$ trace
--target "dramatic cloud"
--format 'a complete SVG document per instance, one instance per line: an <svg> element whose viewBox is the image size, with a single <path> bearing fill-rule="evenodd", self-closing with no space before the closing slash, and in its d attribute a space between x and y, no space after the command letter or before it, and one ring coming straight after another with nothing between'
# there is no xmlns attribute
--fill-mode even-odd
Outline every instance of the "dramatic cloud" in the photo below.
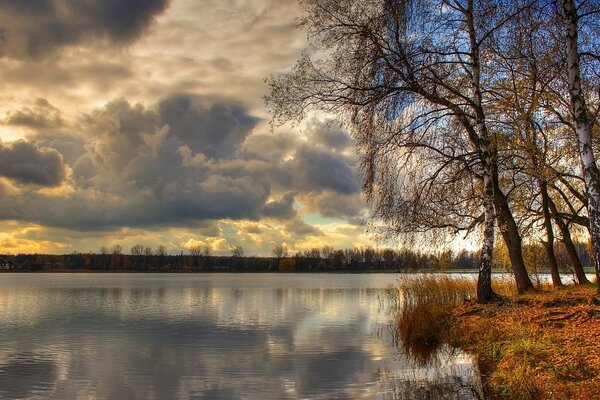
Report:
<svg viewBox="0 0 600 400"><path fill-rule="evenodd" d="M223 102L215 102L208 104L200 99L191 97L187 95L178 95L163 101L159 106L160 122L169 126L171 131L177 138L183 142L195 153L201 153L209 157L216 158L231 156L258 122L257 118L249 116L246 109L240 105Z"/></svg>
<svg viewBox="0 0 600 400"><path fill-rule="evenodd" d="M294 199L295 193L286 193L281 199L276 201L272 201L266 204L263 209L263 216L270 217L282 219L287 219L295 217L296 212L293 208Z"/></svg>
<svg viewBox="0 0 600 400"><path fill-rule="evenodd" d="M82 118L79 128L89 140L82 146L70 136L56 137L54 141L44 138L45 143L52 143L68 151L72 162L74 192L65 198L38 192L30 192L20 198L4 198L5 209L0 214L4 219L17 215L24 219L49 225L83 230L112 229L121 226L178 226L204 220L228 219L291 218L296 214L293 208L293 194L287 194L278 200L268 201L271 194L270 185L262 175L263 171L249 168L253 163L241 162L234 156L242 141L252 130L256 119L238 104L176 95L163 101L154 109L138 104L133 105L122 99L114 101ZM28 142L18 141L1 147L0 175L22 182L48 186L61 184L65 176L61 155L55 149L39 148ZM190 123L177 125L173 130L164 115L165 104L188 104L177 112L181 119ZM205 157L204 153L232 157L222 161L212 161ZM227 140L232 136L238 139Z"/></svg>
<svg viewBox="0 0 600 400"><path fill-rule="evenodd" d="M243 218L258 219L264 214L285 216L290 214L290 204L287 198L280 204L267 201L270 193L269 186L262 178L244 174L233 176L222 174L217 165L213 165L201 156L207 148L197 145L197 136L210 135L213 128L219 133L223 123L236 127L230 131L243 138L251 131L254 119L239 104L220 102L210 106L205 110L230 110L222 114L227 122L218 121L212 112L200 112L202 100L178 95L161 103L156 111L138 104L132 105L123 99L114 101L84 117L80 126L88 140L72 167L76 194L65 199L49 198L43 194L30 193L24 201L7 201L6 214L21 214L26 218L54 226L70 227L74 229L101 229L122 226L179 225L201 220L226 218L239 219ZM35 183L58 184L61 179L43 179L26 168L14 160L34 160L31 155L23 153L26 142L17 142L9 148L13 154L1 168L5 176ZM188 103L187 108L180 109L178 114L182 120L195 123L173 129L162 116L163 104ZM37 157L52 160L51 156L60 156L56 150L42 149ZM236 141L227 144L228 152L236 152ZM182 153L182 148L189 149L192 163Z"/></svg>
<svg viewBox="0 0 600 400"><path fill-rule="evenodd" d="M297 188L305 190L318 192L327 189L343 194L351 194L358 193L360 189L359 179L356 171L349 166L349 160L345 159L342 155L322 150L304 145L297 150L294 158L289 167L295 173L295 181Z"/></svg>
<svg viewBox="0 0 600 400"><path fill-rule="evenodd" d="M354 143L351 137L333 121L322 121L317 119L313 119L307 122L306 131L307 136L311 142L322 145L325 148L329 150L340 151L351 149Z"/></svg>
<svg viewBox="0 0 600 400"><path fill-rule="evenodd" d="M366 213L360 194L360 177L352 138L339 126L318 116L296 127L271 128L262 97L266 91L264 76L289 69L306 43L305 35L294 27L298 12L298 3L273 0L222 1L218 0L9 0L0 2L0 197L0 223L7 227L0 246L10 252L91 250L117 242L127 249L137 243L152 245L164 244L173 252L197 243L208 245L216 252L227 253L234 245L242 245L248 254L269 254L274 244L286 243L292 251L329 244L344 247L369 243L355 225Z"/></svg>
<svg viewBox="0 0 600 400"><path fill-rule="evenodd" d="M13 112L9 112L5 119L4 124L37 129L59 128L63 123L61 116L60 110L49 103L46 99L38 98L31 105L25 106Z"/></svg>
<svg viewBox="0 0 600 400"><path fill-rule="evenodd" d="M321 215L325 217L342 218L352 220L364 213L366 205L360 193L356 193L348 195L338 193L331 191L325 191L321 193L309 193L302 196L301 200L309 212Z"/></svg>
<svg viewBox="0 0 600 400"><path fill-rule="evenodd" d="M17 58L28 57L35 58L52 52L61 47L78 44L83 41L103 39L121 44L129 43L138 38L148 27L157 15L163 12L169 4L167 0L29 0L5 0L0 3L0 27L2 35L1 51L4 55Z"/></svg>
<svg viewBox="0 0 600 400"><path fill-rule="evenodd" d="M43 186L55 186L60 185L65 178L65 168L61 154L53 149L43 147L39 148L33 143L22 140L9 143L0 143L0 175L14 180L20 183L31 184Z"/></svg>
<svg viewBox="0 0 600 400"><path fill-rule="evenodd" d="M74 134L54 132L54 131L47 132L44 130L29 136L29 139L34 140L39 146L56 149L63 157L65 164L73 165L81 156L85 151L85 138Z"/></svg>

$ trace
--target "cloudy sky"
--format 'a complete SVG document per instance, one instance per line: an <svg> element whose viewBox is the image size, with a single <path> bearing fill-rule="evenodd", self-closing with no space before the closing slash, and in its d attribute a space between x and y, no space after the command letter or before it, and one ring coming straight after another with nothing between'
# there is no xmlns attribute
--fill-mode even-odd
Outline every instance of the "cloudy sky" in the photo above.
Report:
<svg viewBox="0 0 600 400"><path fill-rule="evenodd" d="M281 127L272 131L262 97L266 94L265 76L289 70L306 44L305 35L294 26L299 10L294 0L4 0L0 7L0 252L12 253L25 252L66 253L77 251L96 251L103 245L121 244L127 250L136 243L154 247L164 243L172 254L199 245L209 245L215 254L228 254L233 246L241 245L248 255L268 255L275 244L285 243L293 252L327 244L340 248L371 245L361 224L367 213L360 194L360 180L351 137L316 116L297 127Z"/></svg>

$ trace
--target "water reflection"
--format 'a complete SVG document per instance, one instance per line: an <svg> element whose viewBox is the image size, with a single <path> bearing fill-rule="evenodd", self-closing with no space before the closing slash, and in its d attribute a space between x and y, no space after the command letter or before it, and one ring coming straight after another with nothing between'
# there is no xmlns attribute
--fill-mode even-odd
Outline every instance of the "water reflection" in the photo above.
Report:
<svg viewBox="0 0 600 400"><path fill-rule="evenodd" d="M475 361L471 356L446 346L438 347L436 354L432 354L427 363L423 363L423 359L416 359L407 354L408 361L412 359L413 363L407 363L413 367L394 371L386 370L378 372L380 383L386 389L383 398L391 400L410 400L415 399L449 400L482 399L483 393L479 370Z"/></svg>
<svg viewBox="0 0 600 400"><path fill-rule="evenodd" d="M395 347L387 329L390 315L382 304L383 290L397 279L390 275L272 275L268 274L216 275L34 274L2 274L0 278L0 392L1 398L62 399L88 398L111 399L292 399L305 398L327 399L388 398L477 398L460 389L477 374L471 360L449 350L438 352L430 366L419 366ZM455 392L463 397L418 397L418 393L433 393L439 389L448 395Z"/></svg>
<svg viewBox="0 0 600 400"><path fill-rule="evenodd" d="M0 366L0 395L7 398L18 399L30 398L35 393L42 393L49 390L58 377L57 366L52 358L48 359L31 354L21 354L5 359Z"/></svg>

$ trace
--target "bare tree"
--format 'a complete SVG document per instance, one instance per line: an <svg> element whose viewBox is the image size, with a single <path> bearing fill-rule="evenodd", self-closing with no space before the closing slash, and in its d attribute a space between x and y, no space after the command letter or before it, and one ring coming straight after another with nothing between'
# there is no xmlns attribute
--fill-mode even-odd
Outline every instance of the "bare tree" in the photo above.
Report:
<svg viewBox="0 0 600 400"><path fill-rule="evenodd" d="M189 251L191 256L197 257L198 256L202 255L202 246L200 245L193 245L190 249Z"/></svg>
<svg viewBox="0 0 600 400"><path fill-rule="evenodd" d="M278 259L285 258L287 257L288 253L288 248L286 244L277 244L273 247L272 252L273 256Z"/></svg>
<svg viewBox="0 0 600 400"><path fill-rule="evenodd" d="M111 247L111 253L114 255L121 255L123 252L123 248L120 244L116 244Z"/></svg>
<svg viewBox="0 0 600 400"><path fill-rule="evenodd" d="M240 245L236 245L232 250L232 256L235 257L244 257L245 252L244 251L243 247Z"/></svg>
<svg viewBox="0 0 600 400"><path fill-rule="evenodd" d="M103 269L105 269L107 268L107 264L108 256L110 253L110 251L108 247L106 246L101 246L99 250L100 254L102 255Z"/></svg>
<svg viewBox="0 0 600 400"><path fill-rule="evenodd" d="M563 242L568 255L571 260L571 263L578 283L589 283L585 273L580 259L575 246L572 240L568 226L559 215L561 214L554 203L551 198L548 198L548 205L552 213L553 219L561 232Z"/></svg>
<svg viewBox="0 0 600 400"><path fill-rule="evenodd" d="M144 246L140 244L135 244L131 249L131 255L136 256L142 256L144 253Z"/></svg>
<svg viewBox="0 0 600 400"><path fill-rule="evenodd" d="M532 287L523 259L520 233L507 197L501 186L497 144L488 126L486 101L493 72L489 67L489 48L496 31L520 11L522 7L501 7L493 1L401 1L301 0L305 14L301 24L307 31L318 56L302 55L292 73L270 79L271 95L266 98L276 121L302 119L307 111L315 108L338 116L349 128L357 141L365 173L364 188L369 201L379 213L375 215L394 228L411 219L396 211L409 210L423 223L422 229L471 230L483 221L484 236L478 285L478 300L484 303L494 297L491 287L491 259L494 240L494 220L498 220L500 231L508 249L518 290L522 292ZM409 179L409 185L388 185L393 188L414 188L426 201L405 201L405 196L411 196L409 191L381 190L387 184ZM479 212L474 213L473 203L479 199ZM442 212L432 212L426 217L432 205ZM417 180L410 176L414 171ZM431 160L436 164L429 168Z"/></svg>
<svg viewBox="0 0 600 400"><path fill-rule="evenodd" d="M111 247L111 269L113 268L122 266L122 259L123 249L121 245L120 244L116 244Z"/></svg>
<svg viewBox="0 0 600 400"><path fill-rule="evenodd" d="M522 234L529 234L531 240L541 240L544 246L547 262L551 272L553 284L557 286L561 285L561 281L554 249L554 234L549 206L548 185L555 181L562 161L565 157L560 157L561 149L556 150L552 143L560 143L556 139L562 131L555 126L542 104L553 100L553 94L548 90L559 74L555 59L558 50L556 42L538 43L537 37L547 35L548 26L534 7L528 7L505 24L505 28L492 45L496 75L490 109L490 127L503 144L503 153L499 161L506 176L510 177L512 197ZM546 234L546 240L542 239L538 233L544 229Z"/></svg>
<svg viewBox="0 0 600 400"><path fill-rule="evenodd" d="M334 252L334 248L332 246L326 245L324 246L323 246L320 252L321 256L326 259L330 259L332 256Z"/></svg>
<svg viewBox="0 0 600 400"><path fill-rule="evenodd" d="M166 246L161 244L162 245L158 245L155 251L155 253L157 256L164 257L168 254Z"/></svg>
<svg viewBox="0 0 600 400"><path fill-rule="evenodd" d="M312 248L303 252L303 256L307 258L321 258L321 251L317 248Z"/></svg>

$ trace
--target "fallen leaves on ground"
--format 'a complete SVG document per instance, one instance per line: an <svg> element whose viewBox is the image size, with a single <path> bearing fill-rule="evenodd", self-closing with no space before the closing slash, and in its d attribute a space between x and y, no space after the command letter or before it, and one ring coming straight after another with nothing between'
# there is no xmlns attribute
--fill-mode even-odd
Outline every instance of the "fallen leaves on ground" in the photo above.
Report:
<svg viewBox="0 0 600 400"><path fill-rule="evenodd" d="M600 297L593 286L566 286L560 288L533 292L508 298L501 304L480 305L467 301L453 311L455 323L450 333L450 342L480 355L485 376L489 398L522 399L597 399L600 393Z"/></svg>

